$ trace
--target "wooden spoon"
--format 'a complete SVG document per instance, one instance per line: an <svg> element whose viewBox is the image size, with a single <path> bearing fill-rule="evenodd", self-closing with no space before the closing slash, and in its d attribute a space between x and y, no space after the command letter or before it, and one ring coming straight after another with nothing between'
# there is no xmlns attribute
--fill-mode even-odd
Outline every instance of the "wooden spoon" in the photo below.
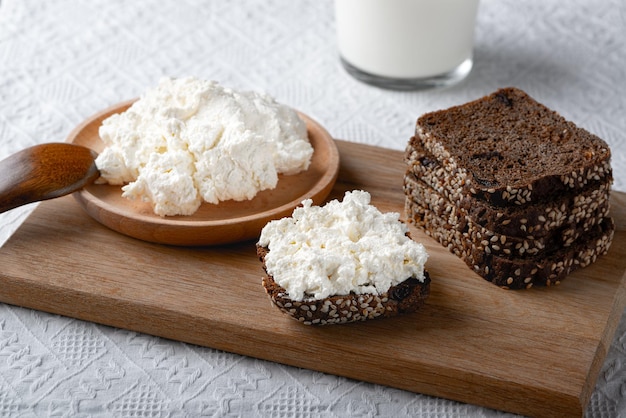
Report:
<svg viewBox="0 0 626 418"><path fill-rule="evenodd" d="M0 213L33 202L55 198L77 191L96 180L100 174L95 164L96 153L90 149L82 146L66 143L47 143L27 148L0 161Z"/></svg>

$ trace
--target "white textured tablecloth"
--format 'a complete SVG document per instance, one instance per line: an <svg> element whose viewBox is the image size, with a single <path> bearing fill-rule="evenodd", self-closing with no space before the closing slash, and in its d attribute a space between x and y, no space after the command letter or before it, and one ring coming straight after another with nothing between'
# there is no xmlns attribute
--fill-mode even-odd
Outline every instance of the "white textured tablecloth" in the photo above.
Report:
<svg viewBox="0 0 626 418"><path fill-rule="evenodd" d="M340 68L335 47L333 5L331 0L162 1L72 0L0 0L0 158L39 142L62 141L79 122L104 107L139 95L163 76L198 76L240 89L263 90L320 121L334 137L402 150L419 114L478 98L502 86L516 85L571 120L604 138L613 149L614 190L626 191L626 4L621 0L527 0L483 0L478 15L474 70L466 81L451 89L422 92L393 92L370 87L353 80ZM45 416L272 416L276 417L359 416L505 416L491 410L295 368L21 308L0 304L0 416L40 417ZM626 316L622 317L587 411L588 418L626 416ZM30 208L15 210L0 216L0 244L16 229Z"/></svg>

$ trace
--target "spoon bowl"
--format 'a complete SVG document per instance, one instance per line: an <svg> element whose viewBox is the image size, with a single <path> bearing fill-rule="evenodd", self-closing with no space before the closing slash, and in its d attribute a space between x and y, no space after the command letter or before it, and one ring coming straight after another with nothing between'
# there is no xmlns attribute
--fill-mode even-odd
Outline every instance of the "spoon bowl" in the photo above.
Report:
<svg viewBox="0 0 626 418"><path fill-rule="evenodd" d="M29 203L55 198L72 193L95 181L100 175L95 163L97 153L89 148L74 144L64 143L45 143L22 150L0 161L0 213L4 212Z"/></svg>

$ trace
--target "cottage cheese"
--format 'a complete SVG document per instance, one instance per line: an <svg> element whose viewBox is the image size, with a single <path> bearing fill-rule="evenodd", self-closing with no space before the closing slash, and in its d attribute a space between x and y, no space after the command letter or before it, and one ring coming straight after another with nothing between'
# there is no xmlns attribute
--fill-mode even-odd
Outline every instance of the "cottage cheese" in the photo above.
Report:
<svg viewBox="0 0 626 418"><path fill-rule="evenodd" d="M263 228L258 244L270 249L265 259L267 271L280 286L284 288L293 300L321 299L335 295L372 293L379 294L411 277L424 281L424 265L428 256L424 247L406 236L407 226L399 220L399 213L382 213L370 203L371 195L364 191L346 192L342 202L334 200L322 207L313 206L310 199L303 201L302 206L295 209L292 216L270 222Z"/></svg>
<svg viewBox="0 0 626 418"><path fill-rule="evenodd" d="M150 202L158 215L192 215L204 201L215 204L230 199L238 201L252 199L259 191L276 187L279 173L290 175L308 169L313 151L308 139L306 125L295 111L278 103L270 96L254 92L241 92L226 88L213 81L204 81L191 77L179 79L165 78L126 111L112 116L103 121L98 134L106 147L95 161L101 173L101 182L122 186L124 197Z"/></svg>

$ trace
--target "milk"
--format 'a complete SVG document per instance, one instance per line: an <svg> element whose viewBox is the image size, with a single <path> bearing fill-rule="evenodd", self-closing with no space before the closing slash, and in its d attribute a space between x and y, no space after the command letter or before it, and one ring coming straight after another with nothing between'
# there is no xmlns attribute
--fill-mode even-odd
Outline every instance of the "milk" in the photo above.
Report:
<svg viewBox="0 0 626 418"><path fill-rule="evenodd" d="M348 65L369 75L393 79L425 79L444 75L453 71L464 65L468 73L471 68L475 21L479 0L335 0L338 48L341 57Z"/></svg>

